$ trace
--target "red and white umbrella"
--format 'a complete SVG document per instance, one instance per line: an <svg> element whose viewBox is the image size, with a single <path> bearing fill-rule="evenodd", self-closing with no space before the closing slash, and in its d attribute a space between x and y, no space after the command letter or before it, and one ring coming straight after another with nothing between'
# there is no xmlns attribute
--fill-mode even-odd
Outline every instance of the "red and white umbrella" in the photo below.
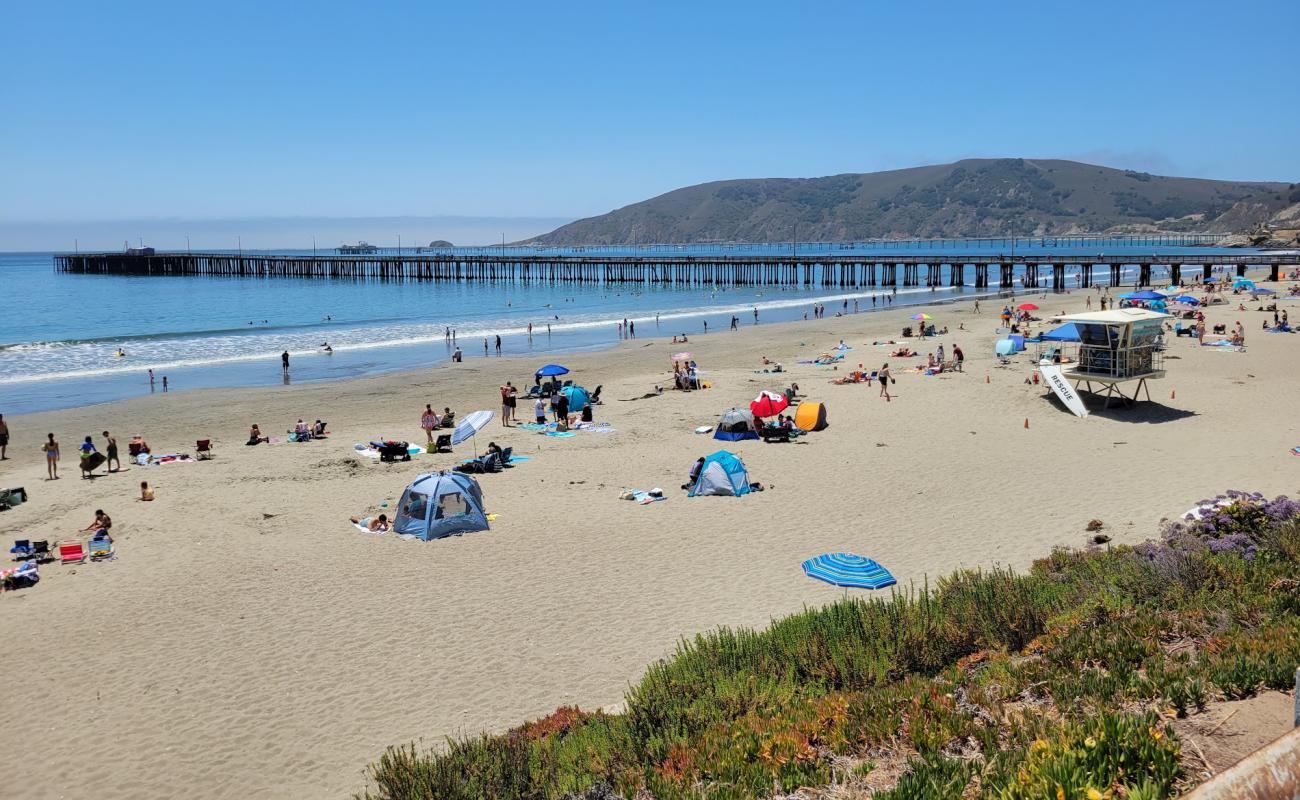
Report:
<svg viewBox="0 0 1300 800"><path fill-rule="evenodd" d="M780 413L788 407L789 403L785 396L771 391L763 390L750 405L750 410L757 417L773 417Z"/></svg>

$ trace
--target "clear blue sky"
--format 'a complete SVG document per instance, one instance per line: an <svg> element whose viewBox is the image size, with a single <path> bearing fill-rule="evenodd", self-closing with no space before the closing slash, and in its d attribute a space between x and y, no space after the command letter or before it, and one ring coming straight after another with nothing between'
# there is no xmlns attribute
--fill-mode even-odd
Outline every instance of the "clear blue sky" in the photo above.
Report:
<svg viewBox="0 0 1300 800"><path fill-rule="evenodd" d="M486 3L141 3L11 3L0 39L0 152L4 157L0 217L15 222L182 217L459 215L573 217L600 213L686 184L733 177L808 176L892 168L978 156L1065 157L1174 175L1300 181L1300 103L1295 95L1300 2L844 2L534 2Z"/></svg>

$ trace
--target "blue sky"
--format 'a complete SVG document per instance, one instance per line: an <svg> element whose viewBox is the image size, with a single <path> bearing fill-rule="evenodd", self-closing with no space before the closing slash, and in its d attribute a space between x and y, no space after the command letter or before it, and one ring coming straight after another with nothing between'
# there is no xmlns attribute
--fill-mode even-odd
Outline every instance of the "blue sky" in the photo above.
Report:
<svg viewBox="0 0 1300 800"><path fill-rule="evenodd" d="M1128 2L1124 3L616 2L589 3L28 3L11 5L0 39L0 151L4 158L0 216L11 223L163 218L436 216L575 217L603 212L687 184L733 177L806 176L885 169L978 156L1066 157L1169 174L1241 179L1300 180L1300 104L1295 103L1295 31L1300 29L1300 3Z"/></svg>

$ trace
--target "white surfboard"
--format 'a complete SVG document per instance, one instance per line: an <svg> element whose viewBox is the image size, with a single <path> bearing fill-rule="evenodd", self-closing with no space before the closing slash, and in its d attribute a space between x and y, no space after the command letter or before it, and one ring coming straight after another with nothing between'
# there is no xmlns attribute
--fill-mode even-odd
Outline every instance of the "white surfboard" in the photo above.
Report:
<svg viewBox="0 0 1300 800"><path fill-rule="evenodd" d="M1088 416L1088 411L1082 399L1068 381L1059 365L1051 364L1043 364L1038 367L1047 384L1070 411L1080 418Z"/></svg>

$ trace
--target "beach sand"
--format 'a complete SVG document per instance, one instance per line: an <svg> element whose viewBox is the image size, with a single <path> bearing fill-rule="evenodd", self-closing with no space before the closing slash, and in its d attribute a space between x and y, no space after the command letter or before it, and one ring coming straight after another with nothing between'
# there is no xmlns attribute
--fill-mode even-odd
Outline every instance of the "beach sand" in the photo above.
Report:
<svg viewBox="0 0 1300 800"><path fill-rule="evenodd" d="M965 374L920 377L871 341L898 337L910 309L724 331L669 345L674 329L638 324L644 336L609 351L562 357L581 384L604 386L598 417L618 430L557 440L493 423L476 438L479 450L491 439L532 460L482 480L493 530L427 543L360 533L347 519L393 507L409 479L472 455L472 447L392 465L356 458L353 443L384 436L424 440L418 424L423 406L497 410L500 383L529 384L536 361L476 357L407 374L328 384L159 394L109 405L11 418L10 460L0 463L0 485L26 485L31 502L0 515L0 541L72 538L100 507L112 514L119 558L111 562L43 566L38 586L0 596L0 674L7 676L0 758L11 787L26 797L336 798L364 788L363 768L389 745L504 728L562 705L613 706L651 660L669 654L678 639L722 625L764 626L771 618L841 597L845 592L804 577L799 562L818 553L843 550L871 556L891 569L905 588L959 568L1004 564L1022 568L1055 546L1084 546L1088 521L1099 518L1118 543L1155 536L1160 521L1225 488L1294 493L1300 433L1288 403L1300 386L1300 337L1261 333L1262 314L1212 306L1209 321L1246 323L1248 352L1219 352L1187 338L1170 339L1166 379L1151 382L1152 403L1077 419L1025 380L1032 370L1027 354L1002 368L991 355L1000 304L987 299L977 316L968 302L925 309L954 332L913 347L960 344L967 355ZM731 444L768 490L745 498L688 498L678 488L693 460L724 445L692 430L792 379L828 409L830 428L791 445ZM193 450L194 439L213 438L217 457L208 463L130 469L90 481L78 479L74 449L83 436L106 429L123 442L142 432L157 452ZM298 418L329 420L332 438L310 443L244 447L249 422L279 435ZM669 353L693 351L713 389L627 401L671 381ZM897 395L887 404L875 386L828 384L860 361L869 369L892 365ZM54 430L64 449L61 481L47 482L39 442ZM838 370L798 364L842 340L854 347ZM617 499L621 488L665 488L671 499L644 506ZM1076 293L1033 300L1048 314L1082 309L1085 293ZM786 365L788 375L755 375L764 354ZM153 504L134 501L142 478L158 489ZM520 400L519 420L531 419L532 405Z"/></svg>

